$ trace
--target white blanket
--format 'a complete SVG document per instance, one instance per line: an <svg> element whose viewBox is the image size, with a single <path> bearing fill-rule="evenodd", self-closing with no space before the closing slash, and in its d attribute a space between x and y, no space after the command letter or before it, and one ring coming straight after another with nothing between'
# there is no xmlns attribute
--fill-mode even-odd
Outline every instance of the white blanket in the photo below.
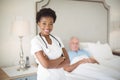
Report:
<svg viewBox="0 0 120 80"><path fill-rule="evenodd" d="M114 69L120 72L120 57L118 56L113 56L112 58L108 59L98 59L98 61L99 61L101 65L106 66L110 68Z"/></svg>
<svg viewBox="0 0 120 80"><path fill-rule="evenodd" d="M99 64L86 63L84 64L80 64L75 70L70 73L66 72L66 75L69 77L73 77L74 80L75 77L80 78L75 80L81 80L79 79L86 80L120 80L120 73L118 71L111 68L106 67ZM70 63L72 64L78 61L79 60L83 59L84 58L88 58L85 56L82 56L74 58L72 62Z"/></svg>

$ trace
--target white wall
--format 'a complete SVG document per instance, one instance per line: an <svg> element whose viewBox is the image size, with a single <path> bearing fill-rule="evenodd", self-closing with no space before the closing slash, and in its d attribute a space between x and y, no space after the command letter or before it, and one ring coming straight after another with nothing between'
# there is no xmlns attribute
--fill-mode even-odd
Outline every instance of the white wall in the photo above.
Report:
<svg viewBox="0 0 120 80"><path fill-rule="evenodd" d="M0 66L10 66L18 64L19 58L19 41L18 37L12 35L11 31L12 21L14 21L15 17L18 16L22 16L26 19L30 21L30 24L31 32L29 36L24 37L23 42L23 44L25 56L30 56L30 60L32 64L34 61L35 60L31 57L30 52L30 42L31 38L35 35L35 1L37 0L0 0ZM120 12L120 0L107 0L107 2L111 7L111 12L110 14L111 18L110 23L111 21L111 32L114 29L112 25L114 23L112 23L114 19L120 22L119 20L120 18L120 14L119 16ZM116 16L117 14L117 18Z"/></svg>

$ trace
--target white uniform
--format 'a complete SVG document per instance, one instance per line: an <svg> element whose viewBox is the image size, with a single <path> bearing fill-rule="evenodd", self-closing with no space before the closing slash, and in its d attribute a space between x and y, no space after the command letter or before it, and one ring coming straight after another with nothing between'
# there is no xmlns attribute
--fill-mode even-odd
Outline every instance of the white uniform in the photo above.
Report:
<svg viewBox="0 0 120 80"><path fill-rule="evenodd" d="M66 80L65 77L64 70L62 68L56 69L48 69L43 67L37 59L34 54L35 54L35 52L42 50L43 50L48 57L50 59L54 59L59 58L62 54L62 52L63 54L62 49L64 46L59 38L57 37L53 38L51 35L50 37L52 41L52 44L51 45L47 43L46 39L42 36L40 37L38 34L36 37L32 39L31 44L31 54L34 55L35 58L37 63L39 64L38 67L37 76L37 80ZM59 44L60 41L61 47ZM47 45L48 48L46 48L46 46ZM43 41L42 39L43 37ZM45 43L44 42L45 40ZM46 45L45 44L46 43Z"/></svg>

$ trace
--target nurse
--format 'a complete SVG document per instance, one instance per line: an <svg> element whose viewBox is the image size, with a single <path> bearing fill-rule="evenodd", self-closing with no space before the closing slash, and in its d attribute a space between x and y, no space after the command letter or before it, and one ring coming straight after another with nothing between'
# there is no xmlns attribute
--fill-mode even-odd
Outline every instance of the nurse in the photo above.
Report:
<svg viewBox="0 0 120 80"><path fill-rule="evenodd" d="M50 34L53 29L53 24L55 23L56 19L56 15L55 11L51 10L53 9L48 8L44 8L42 9L37 13L36 18L36 22L38 25L40 29L40 31L38 35L34 37L31 41L31 54L34 55L35 58L37 63L38 63L37 80L66 80L66 78L64 72L63 67L67 66L70 62L69 59L66 49L65 49L63 44L59 37L55 36L54 36Z"/></svg>

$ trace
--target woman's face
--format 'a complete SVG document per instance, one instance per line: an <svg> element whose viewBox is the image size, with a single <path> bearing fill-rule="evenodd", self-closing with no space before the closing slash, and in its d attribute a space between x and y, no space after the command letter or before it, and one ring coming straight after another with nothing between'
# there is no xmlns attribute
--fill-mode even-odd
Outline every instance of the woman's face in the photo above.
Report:
<svg viewBox="0 0 120 80"><path fill-rule="evenodd" d="M42 17L38 23L39 27L41 31L41 34L45 36L45 35L49 35L53 28L53 25L54 21L52 17Z"/></svg>

